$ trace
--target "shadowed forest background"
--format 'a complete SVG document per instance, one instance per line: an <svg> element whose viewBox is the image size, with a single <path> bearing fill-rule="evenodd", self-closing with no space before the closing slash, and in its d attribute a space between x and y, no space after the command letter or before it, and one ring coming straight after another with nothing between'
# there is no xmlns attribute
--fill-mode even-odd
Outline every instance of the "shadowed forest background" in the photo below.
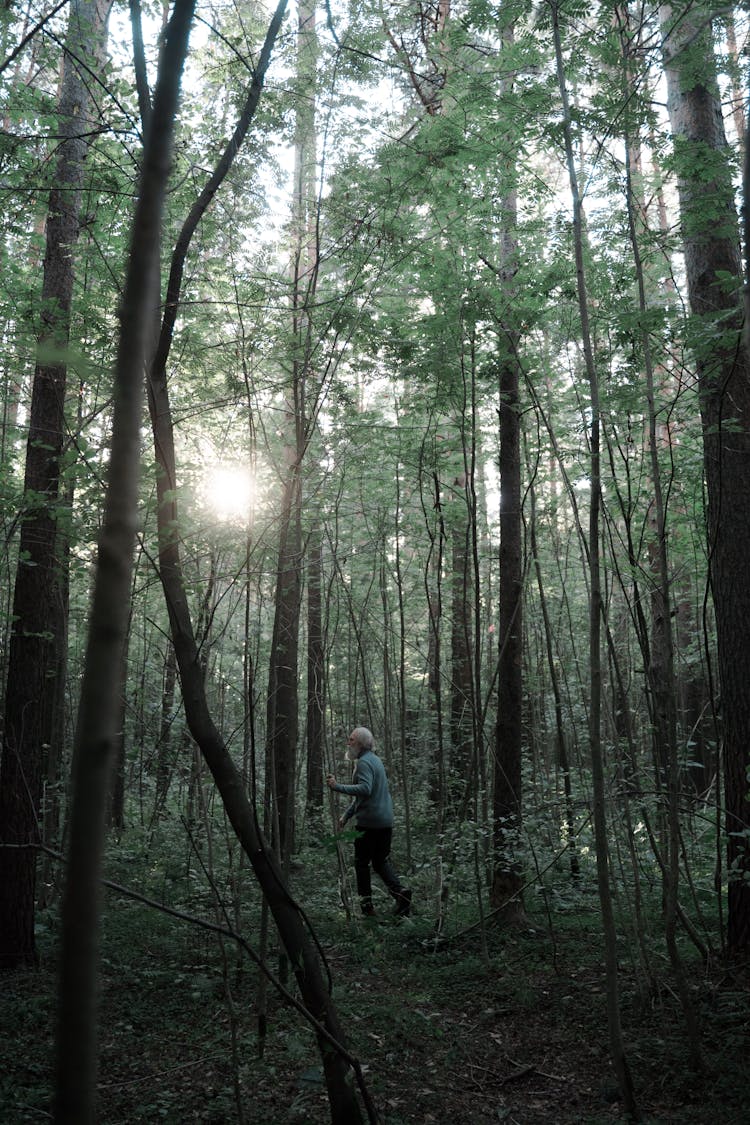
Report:
<svg viewBox="0 0 750 1125"><path fill-rule="evenodd" d="M2 547L0 829L0 1122L31 1122L490 1123L746 1120L750 914L750 378L746 322L748 18L744 5L383 0L296 4L26 0L0 11L0 334ZM374 919L361 918L352 875L353 833L334 829L344 803L324 787L327 772L347 781L346 734L359 723L373 730L397 806L393 860L413 891L413 916L396 920L383 893Z"/></svg>

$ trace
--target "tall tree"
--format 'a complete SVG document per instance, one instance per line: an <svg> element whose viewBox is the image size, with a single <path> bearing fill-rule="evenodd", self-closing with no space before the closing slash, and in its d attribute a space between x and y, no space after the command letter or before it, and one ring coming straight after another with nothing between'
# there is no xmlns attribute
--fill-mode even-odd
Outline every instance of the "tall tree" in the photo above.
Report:
<svg viewBox="0 0 750 1125"><path fill-rule="evenodd" d="M667 947L689 1029L692 1061L697 1068L701 1065L698 1034L685 974L676 939L679 897L680 857L680 825L679 821L680 775L677 740L676 680L674 671L673 600L667 538L667 513L660 460L664 439L657 403L656 366L649 334L646 330L648 315L646 280L641 243L644 234L635 217L641 210L636 192L641 170L640 140L637 126L626 118L624 128L626 175L626 208L641 323L640 339L646 388L648 437L647 444L654 501L651 516L653 535L649 551L653 579L651 593L652 620L650 644L646 661L657 764L666 784L668 856L663 864L665 931ZM635 84L633 57L638 44L625 7L617 11L618 34L622 52L622 95L624 105Z"/></svg>
<svg viewBox="0 0 750 1125"><path fill-rule="evenodd" d="M743 332L743 272L739 251L738 224L711 30L710 9L699 3L686 6L662 5L660 12L670 122L674 140L674 164L678 184L686 274L692 319L690 334L698 376L698 390L703 432L704 468L708 501L708 557L716 625L724 772L725 821L729 885L728 890L727 945L733 955L745 952L750 944L750 704L746 670L750 662L750 585L744 577L750 552L750 360Z"/></svg>
<svg viewBox="0 0 750 1125"><path fill-rule="evenodd" d="M285 464L281 471L281 505L273 635L270 657L267 714L267 759L271 781L273 837L284 857L294 848L298 720L298 660L302 583L303 546L302 531L302 467L309 437L309 400L316 400L312 387L312 305L317 285L318 267L317 240L315 102L317 47L315 3L305 0L298 8L297 63L297 100L295 127L295 158L292 208L291 355L286 411Z"/></svg>
<svg viewBox="0 0 750 1125"><path fill-rule="evenodd" d="M561 4L552 0L550 4L558 84L562 108L565 157L572 203L572 218L577 301L591 417L589 474L590 478L590 501L588 535L590 700L589 705L589 741L593 786L593 805L598 889L603 918L608 1027L612 1062L627 1113L635 1119L638 1115L632 1079L624 1045L620 1011L615 922L609 868L609 847L605 801L605 786L601 715L602 691L601 629L602 623L601 540L600 524L602 499L599 377L593 352L585 253L584 211L575 154L571 107L562 45Z"/></svg>
<svg viewBox="0 0 750 1125"><path fill-rule="evenodd" d="M81 197L85 181L85 164L93 133L90 75L101 67L110 0L73 0L64 49L57 118L58 145L54 181L49 200L41 304L41 318L26 450L23 513L13 605L14 626L10 642L0 774L0 967L35 963L34 914L36 875L36 845L40 839L40 802L43 753L58 739L54 729L61 720L67 645L67 561L59 528L66 505L61 488L61 460L67 434L65 411L68 348L75 270L75 246L80 230Z"/></svg>
<svg viewBox="0 0 750 1125"><path fill-rule="evenodd" d="M520 831L522 811L523 673L523 577L524 573L522 513L520 366L519 348L520 338L519 319L514 310L514 280L518 264L517 226L518 222L517 188L512 171L501 203L499 263L495 268L501 288L499 296L502 311L498 318L500 529L498 589L498 695L495 741L495 765L493 799L493 822L494 858L492 895L493 903L512 917L519 912L520 871L514 859L514 841ZM503 46L510 52L514 44L515 32L512 17L503 30ZM501 82L501 95L511 97L512 79Z"/></svg>
<svg viewBox="0 0 750 1125"><path fill-rule="evenodd" d="M139 196L132 228L115 375L115 402L104 520L101 534L74 753L73 799L67 873L63 910L55 1120L60 1125L92 1125L98 1118L96 1103L96 1015L98 960L98 918L108 792L120 714L121 661L128 621L137 515L144 371L153 338L154 312L158 297L158 273L162 215L167 186L179 89L193 15L194 0L178 0L166 33L152 115L145 144Z"/></svg>

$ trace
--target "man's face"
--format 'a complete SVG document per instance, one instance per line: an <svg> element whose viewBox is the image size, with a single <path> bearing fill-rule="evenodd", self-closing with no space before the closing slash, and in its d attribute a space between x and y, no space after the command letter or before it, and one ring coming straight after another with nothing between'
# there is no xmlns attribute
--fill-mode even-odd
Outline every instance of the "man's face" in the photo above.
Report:
<svg viewBox="0 0 750 1125"><path fill-rule="evenodd" d="M348 737L347 743L349 747L353 752L355 756L359 754L359 746L357 741L352 732Z"/></svg>

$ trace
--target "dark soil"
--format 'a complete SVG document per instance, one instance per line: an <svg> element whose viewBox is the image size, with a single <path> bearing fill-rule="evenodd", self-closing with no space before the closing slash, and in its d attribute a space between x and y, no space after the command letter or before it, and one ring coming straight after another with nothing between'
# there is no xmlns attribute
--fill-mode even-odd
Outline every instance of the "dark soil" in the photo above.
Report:
<svg viewBox="0 0 750 1125"><path fill-rule="evenodd" d="M376 920L348 921L332 893L311 892L310 912L330 968L336 1002L352 1053L358 1058L382 1125L425 1124L593 1125L626 1118L610 1063L599 925L590 899L549 920L530 913L524 925L509 932L489 924L484 944L478 927L463 933L457 920L445 945L435 949L431 914L421 898L412 918L398 923L381 897ZM325 1125L329 1114L314 1037L293 1008L270 993L262 1058L258 1043L259 985L253 965L230 942L221 950L217 937L108 893L103 940L99 1100L101 1125L142 1122L246 1122L255 1125ZM621 1008L627 1055L639 1107L645 1122L736 1125L748 1122L749 1016L747 977L701 961L691 946L684 947L701 1031L702 1071L691 1066L684 1019L661 948L650 950L651 982L635 966L635 949L622 949ZM40 969L0 977L0 1124L10 1125L51 1120L54 1047L55 930L41 936L46 957ZM209 917L205 902L192 904L194 913Z"/></svg>

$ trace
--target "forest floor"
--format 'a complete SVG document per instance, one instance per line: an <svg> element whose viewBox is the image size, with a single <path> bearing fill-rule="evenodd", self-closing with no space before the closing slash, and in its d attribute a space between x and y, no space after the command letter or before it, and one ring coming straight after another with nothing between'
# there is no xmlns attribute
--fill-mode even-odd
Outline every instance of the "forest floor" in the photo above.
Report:
<svg viewBox="0 0 750 1125"><path fill-rule="evenodd" d="M480 929L449 928L447 944L434 948L432 906L417 894L413 918L396 921L384 896L377 897L377 919L349 921L341 909L335 886L322 887L322 869L333 861L309 856L295 879L296 894L305 902L329 965L334 995L351 1053L359 1059L382 1125L490 1125L590 1125L626 1119L609 1061L600 929L594 893L580 891L548 916L541 902L527 904L527 921L509 932L488 924L484 943ZM103 926L99 1101L99 1125L145 1122L275 1125L323 1125L330 1120L314 1036L287 1002L269 994L264 1056L258 1050L258 979L251 963L212 935L108 890ZM692 1000L701 1029L702 1072L689 1066L685 1023L662 949L650 950L652 982L648 989L635 968L635 950L621 949L621 998L624 1038L639 1106L645 1122L738 1125L749 1121L750 1001L747 973L703 962L691 946L685 946ZM21 1125L52 1120L57 931L52 916L41 933L42 967L0 978L0 1125ZM171 904L207 917L205 899Z"/></svg>

